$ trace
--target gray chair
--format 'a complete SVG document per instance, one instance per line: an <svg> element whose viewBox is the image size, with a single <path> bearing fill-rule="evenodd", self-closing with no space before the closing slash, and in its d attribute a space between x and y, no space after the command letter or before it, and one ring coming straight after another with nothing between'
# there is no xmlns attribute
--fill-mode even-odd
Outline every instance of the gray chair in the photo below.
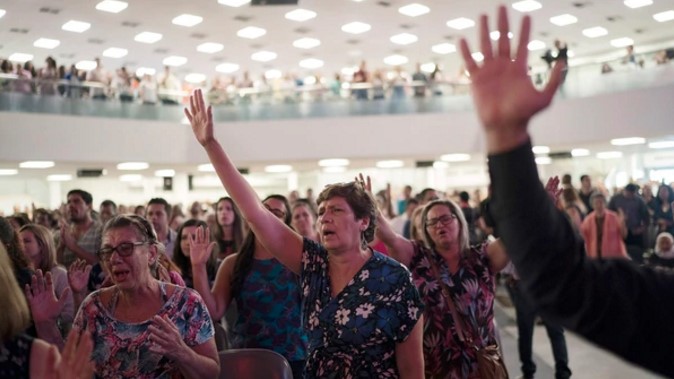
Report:
<svg viewBox="0 0 674 379"><path fill-rule="evenodd" d="M292 369L286 359L281 355L273 351L264 349L232 349L219 352L220 366L221 367L219 379L293 379Z"/></svg>

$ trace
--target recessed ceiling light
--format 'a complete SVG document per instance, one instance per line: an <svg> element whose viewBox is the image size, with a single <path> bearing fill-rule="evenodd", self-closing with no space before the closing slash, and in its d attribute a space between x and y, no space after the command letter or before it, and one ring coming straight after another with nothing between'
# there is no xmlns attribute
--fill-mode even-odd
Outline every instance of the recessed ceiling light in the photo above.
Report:
<svg viewBox="0 0 674 379"><path fill-rule="evenodd" d="M426 62L428 63L421 64L420 67L421 71L428 73L433 73L435 70L437 66L435 63L431 62Z"/></svg>
<svg viewBox="0 0 674 379"><path fill-rule="evenodd" d="M623 38L612 39L610 42L611 45L615 47L620 48L630 46L634 44L634 42L631 38L625 37L621 37Z"/></svg>
<svg viewBox="0 0 674 379"><path fill-rule="evenodd" d="M84 60L77 62L75 66L78 70L89 71L94 69L97 67L97 63L94 61L87 60Z"/></svg>
<svg viewBox="0 0 674 379"><path fill-rule="evenodd" d="M264 171L268 173L286 173L292 171L292 166L290 165L269 165L264 168Z"/></svg>
<svg viewBox="0 0 674 379"><path fill-rule="evenodd" d="M190 73L185 76L185 81L186 81L193 84L199 84L205 82L206 78L206 75L199 73Z"/></svg>
<svg viewBox="0 0 674 379"><path fill-rule="evenodd" d="M198 165L197 170L200 172L215 172L215 169L212 164L208 163L209 164L204 164Z"/></svg>
<svg viewBox="0 0 674 379"><path fill-rule="evenodd" d="M338 158L334 158L330 159L322 159L318 161L318 165L322 167L346 166L348 166L350 162L348 159Z"/></svg>
<svg viewBox="0 0 674 379"><path fill-rule="evenodd" d="M203 18L199 16L190 14L182 14L172 19L172 23L176 25L188 27L192 27L202 22Z"/></svg>
<svg viewBox="0 0 674 379"><path fill-rule="evenodd" d="M540 165L544 165L551 164L552 161L550 157L544 156L539 156L541 157L536 157L535 160L536 164Z"/></svg>
<svg viewBox="0 0 674 379"><path fill-rule="evenodd" d="M575 148L577 149L572 149L571 152L572 157L579 157L588 156L590 155L590 151L588 149L580 148Z"/></svg>
<svg viewBox="0 0 674 379"><path fill-rule="evenodd" d="M73 20L71 20L62 25L62 30L73 32L81 33L91 28L91 24L86 22Z"/></svg>
<svg viewBox="0 0 674 379"><path fill-rule="evenodd" d="M622 152L618 151L607 151L603 152L598 152L595 156L599 159L613 159L622 157Z"/></svg>
<svg viewBox="0 0 674 379"><path fill-rule="evenodd" d="M34 47L49 49L53 49L59 46L60 45L60 41L59 40L44 38L40 38L36 40L35 40L33 44Z"/></svg>
<svg viewBox="0 0 674 379"><path fill-rule="evenodd" d="M224 45L219 43L210 42L206 42L201 44L197 46L197 51L204 53L208 53L210 54L218 52L223 50L224 49Z"/></svg>
<svg viewBox="0 0 674 379"><path fill-rule="evenodd" d="M278 55L274 52L268 51L261 51L254 53L251 55L251 59L255 61L264 62L272 61L272 60L276 59Z"/></svg>
<svg viewBox="0 0 674 379"><path fill-rule="evenodd" d="M232 73L238 71L240 67L238 64L226 62L220 64L215 67L216 71L223 73Z"/></svg>
<svg viewBox="0 0 674 379"><path fill-rule="evenodd" d="M352 34L359 34L364 33L370 30L371 30L371 25L361 22L352 22L342 26L341 29L344 32Z"/></svg>
<svg viewBox="0 0 674 379"><path fill-rule="evenodd" d="M322 171L325 173L341 173L346 172L346 167L342 166L336 166L332 167L324 167Z"/></svg>
<svg viewBox="0 0 674 379"><path fill-rule="evenodd" d="M47 181L68 181L72 180L72 175L68 174L52 174L47 176Z"/></svg>
<svg viewBox="0 0 674 379"><path fill-rule="evenodd" d="M0 9L0 18L2 18L6 13L7 12L3 9Z"/></svg>
<svg viewBox="0 0 674 379"><path fill-rule="evenodd" d="M477 62L482 62L484 59L484 55L480 52L476 52L471 54L472 58Z"/></svg>
<svg viewBox="0 0 674 379"><path fill-rule="evenodd" d="M540 145L542 146L533 146L532 148L532 152L535 154L547 154L550 152L550 148L548 146L544 146Z"/></svg>
<svg viewBox="0 0 674 379"><path fill-rule="evenodd" d="M129 50L121 48L113 47L112 47L103 51L102 55L106 57L115 58L121 58L127 55Z"/></svg>
<svg viewBox="0 0 674 379"><path fill-rule="evenodd" d="M625 138L610 139L610 144L616 146L625 146L632 145L645 144L646 141L645 138L639 137L629 137Z"/></svg>
<svg viewBox="0 0 674 379"><path fill-rule="evenodd" d="M18 170L16 169L0 169L0 176L7 176L16 175L18 174Z"/></svg>
<svg viewBox="0 0 674 379"><path fill-rule="evenodd" d="M430 8L422 4L417 3L414 3L398 8L399 13L412 17L416 17L430 12Z"/></svg>
<svg viewBox="0 0 674 379"><path fill-rule="evenodd" d="M595 27L589 28L582 30L582 34L589 38L595 38L607 35L608 31L604 28L599 26Z"/></svg>
<svg viewBox="0 0 674 379"><path fill-rule="evenodd" d="M512 4L512 8L520 12L524 13L529 12L540 9L542 8L542 4L536 1L532 0L522 0L524 1L519 1Z"/></svg>
<svg viewBox="0 0 674 379"><path fill-rule="evenodd" d="M232 7L240 7L251 2L251 0L218 0L218 3L224 5Z"/></svg>
<svg viewBox="0 0 674 379"><path fill-rule="evenodd" d="M546 46L545 42L538 40L533 40L529 42L527 46L528 50L533 51L541 50L545 48Z"/></svg>
<svg viewBox="0 0 674 379"><path fill-rule="evenodd" d="M265 29L253 26L249 26L239 30L236 35L242 38L253 39L254 39L258 38L266 34L266 30Z"/></svg>
<svg viewBox="0 0 674 379"><path fill-rule="evenodd" d="M178 56L170 56L162 60L163 65L167 66L171 66L175 67L183 65L188 62L186 57Z"/></svg>
<svg viewBox="0 0 674 379"><path fill-rule="evenodd" d="M138 42L151 44L157 42L162 39L162 34L158 33L150 32L145 31L147 32L142 32L138 34L134 37L134 40Z"/></svg>
<svg viewBox="0 0 674 379"><path fill-rule="evenodd" d="M281 78L282 77L282 73L280 70L276 69L270 69L265 72L265 78L269 80Z"/></svg>
<svg viewBox="0 0 674 379"><path fill-rule="evenodd" d="M128 3L122 1L112 0L105 0L100 2L96 5L96 9L102 11L113 13L118 13L122 11L128 7Z"/></svg>
<svg viewBox="0 0 674 379"><path fill-rule="evenodd" d="M562 15L554 16L549 19L552 24L559 26L564 26L576 23L578 20L576 17L570 14L560 14Z"/></svg>
<svg viewBox="0 0 674 379"><path fill-rule="evenodd" d="M461 30L469 28L474 26L476 24L473 20L463 17L459 18L458 18L447 21L446 25L451 28L458 30Z"/></svg>
<svg viewBox="0 0 674 379"><path fill-rule="evenodd" d="M293 46L299 48L306 49L310 49L319 46L321 43L321 41L315 38L311 38L305 37L296 40L293 42Z"/></svg>
<svg viewBox="0 0 674 379"><path fill-rule="evenodd" d="M300 22L303 22L316 17L316 12L310 10L304 9L299 8L292 11L290 11L285 14L285 18L289 20Z"/></svg>
<svg viewBox="0 0 674 379"><path fill-rule="evenodd" d="M657 149L674 148L674 141L656 141L648 144L648 147L652 149Z"/></svg>
<svg viewBox="0 0 674 379"><path fill-rule="evenodd" d="M155 171L154 175L157 177L171 177L175 176L175 170L171 169L161 169L163 170L159 170Z"/></svg>
<svg viewBox="0 0 674 379"><path fill-rule="evenodd" d="M30 54L20 53L12 53L8 58L9 61L21 63L25 63L25 62L33 60L34 56Z"/></svg>
<svg viewBox="0 0 674 379"><path fill-rule="evenodd" d="M624 0L624 5L630 8L638 8L651 5L653 4L653 0Z"/></svg>
<svg viewBox="0 0 674 379"><path fill-rule="evenodd" d="M418 41L418 37L416 35L408 33L401 33L390 37L390 41L393 43L401 45L406 45L414 43Z"/></svg>
<svg viewBox="0 0 674 379"><path fill-rule="evenodd" d="M396 54L385 57L384 60L383 60L385 64L393 66L397 66L402 65L408 63L409 59L405 56L397 54Z"/></svg>
<svg viewBox="0 0 674 379"><path fill-rule="evenodd" d="M154 68L143 67L139 67L136 71L136 75L141 78L145 75L155 75L156 71Z"/></svg>
<svg viewBox="0 0 674 379"><path fill-rule="evenodd" d="M299 62L299 66L305 68L310 69L314 69L318 68L323 67L324 63L324 61L319 59L313 58L309 58L302 60Z"/></svg>
<svg viewBox="0 0 674 379"><path fill-rule="evenodd" d="M441 54L447 54L456 52L456 46L450 43L441 43L432 46L432 50L434 53Z"/></svg>
<svg viewBox="0 0 674 379"><path fill-rule="evenodd" d="M440 160L447 162L458 162L469 161L472 157L468 154L458 153L455 153L451 154L447 154L440 156Z"/></svg>
<svg viewBox="0 0 674 379"><path fill-rule="evenodd" d="M145 162L123 162L125 163L121 163L116 166L118 170L143 170L148 168L149 164Z"/></svg>
<svg viewBox="0 0 674 379"><path fill-rule="evenodd" d="M666 11L655 14L653 16L654 19L659 22L664 22L674 20L674 10L668 10L670 11Z"/></svg>
<svg viewBox="0 0 674 379"><path fill-rule="evenodd" d="M491 32L490 33L490 39L497 41L500 37L500 32L498 31L493 31ZM508 32L508 38L511 39L513 38L513 34L512 32Z"/></svg>
<svg viewBox="0 0 674 379"><path fill-rule="evenodd" d="M141 181L143 178L143 176L139 174L125 174L119 176L119 180L125 182L132 182Z"/></svg>
<svg viewBox="0 0 674 379"><path fill-rule="evenodd" d="M21 162L19 165L20 168L37 169L42 169L54 167L55 163L52 161L24 161L26 162Z"/></svg>
<svg viewBox="0 0 674 379"><path fill-rule="evenodd" d="M376 167L381 168L399 168L404 166L404 162L401 160L384 160L376 162Z"/></svg>

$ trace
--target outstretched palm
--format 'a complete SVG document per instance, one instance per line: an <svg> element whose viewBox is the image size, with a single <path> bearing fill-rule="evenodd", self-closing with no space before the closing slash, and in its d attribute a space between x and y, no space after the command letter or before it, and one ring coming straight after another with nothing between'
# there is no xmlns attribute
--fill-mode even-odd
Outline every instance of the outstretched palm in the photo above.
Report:
<svg viewBox="0 0 674 379"><path fill-rule="evenodd" d="M200 226L196 231L194 235L190 237L189 241L190 249L190 258L192 265L201 265L206 264L216 244L215 242L210 242L210 238L208 230Z"/></svg>
<svg viewBox="0 0 674 379"><path fill-rule="evenodd" d="M213 135L213 124L212 109L210 105L206 107L201 89L197 89L190 97L190 105L189 109L185 108L184 112L192 127L193 132L199 143L203 146L214 140Z"/></svg>
<svg viewBox="0 0 674 379"><path fill-rule="evenodd" d="M92 266L87 264L84 260L79 259L71 265L68 270L68 279L69 285L71 289L74 293L80 293L86 290L88 283Z"/></svg>
<svg viewBox="0 0 674 379"><path fill-rule="evenodd" d="M32 283L25 286L25 294L28 301L33 319L36 323L56 320L64 307L67 294L69 288L64 289L58 298L54 292L51 274L48 272L44 277L41 270L37 270L32 277Z"/></svg>

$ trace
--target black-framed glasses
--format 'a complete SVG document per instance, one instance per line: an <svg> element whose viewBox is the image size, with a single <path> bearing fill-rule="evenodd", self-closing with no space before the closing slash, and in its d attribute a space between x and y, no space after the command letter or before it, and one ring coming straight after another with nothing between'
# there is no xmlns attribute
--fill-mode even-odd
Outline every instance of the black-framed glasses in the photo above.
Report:
<svg viewBox="0 0 674 379"><path fill-rule="evenodd" d="M432 228L438 226L446 226L454 222L457 218L458 217L454 214L449 214L451 215L444 215L437 218L427 220L425 226L428 228Z"/></svg>
<svg viewBox="0 0 674 379"><path fill-rule="evenodd" d="M270 206L265 205L265 208L275 215L277 217L281 219L284 219L286 215L286 212L282 210L269 207Z"/></svg>
<svg viewBox="0 0 674 379"><path fill-rule="evenodd" d="M146 241L140 241L138 242L123 242L118 245L114 247L105 247L101 248L98 252L99 259L104 261L108 261L114 252L116 251L120 257L127 257L133 254L136 247L144 245L149 243Z"/></svg>

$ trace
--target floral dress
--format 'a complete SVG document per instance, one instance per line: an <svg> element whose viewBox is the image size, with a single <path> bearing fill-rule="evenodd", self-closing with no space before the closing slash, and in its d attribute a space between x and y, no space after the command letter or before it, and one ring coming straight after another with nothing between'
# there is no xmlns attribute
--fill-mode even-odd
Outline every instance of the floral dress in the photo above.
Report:
<svg viewBox="0 0 674 379"><path fill-rule="evenodd" d="M331 296L330 281L328 274L328 253L320 244L305 238L302 262L301 281L303 293L303 322L309 334L309 353L305 370L305 379L322 378L399 378L395 353L396 343L403 342L411 332L423 311L421 299L411 280L410 272L397 262L377 252L370 258L336 297Z"/></svg>
<svg viewBox="0 0 674 379"><path fill-rule="evenodd" d="M451 274L444 260L434 251L414 242L414 253L409 267L412 273L414 282L419 290L426 306L424 314L424 353L426 377L436 379L464 379L476 374L477 364L475 350L459 341L451 313L442 295L440 286L429 263L429 259L435 259L442 280L448 285L455 305L466 327L465 333L470 333L476 345L480 347L496 343L493 319L493 309L495 286L494 275L491 271L486 253L487 244L473 246L470 250L462 255L458 272Z"/></svg>
<svg viewBox="0 0 674 379"><path fill-rule="evenodd" d="M177 365L167 358L150 351L150 344L148 326L152 324L151 319L137 323L122 322L113 317L114 312L103 304L100 297L101 291L96 291L88 296L82 304L74 322L73 328L82 331L88 328L92 333L94 348L92 354L97 378L137 378L141 379L181 377ZM214 328L206 307L198 293L193 290L182 287L175 287L171 296L167 297L165 283L160 282L164 304L157 314L159 317L167 316L177 327L186 344L191 347L205 343L214 336ZM114 293L110 303L114 307L116 297Z"/></svg>

